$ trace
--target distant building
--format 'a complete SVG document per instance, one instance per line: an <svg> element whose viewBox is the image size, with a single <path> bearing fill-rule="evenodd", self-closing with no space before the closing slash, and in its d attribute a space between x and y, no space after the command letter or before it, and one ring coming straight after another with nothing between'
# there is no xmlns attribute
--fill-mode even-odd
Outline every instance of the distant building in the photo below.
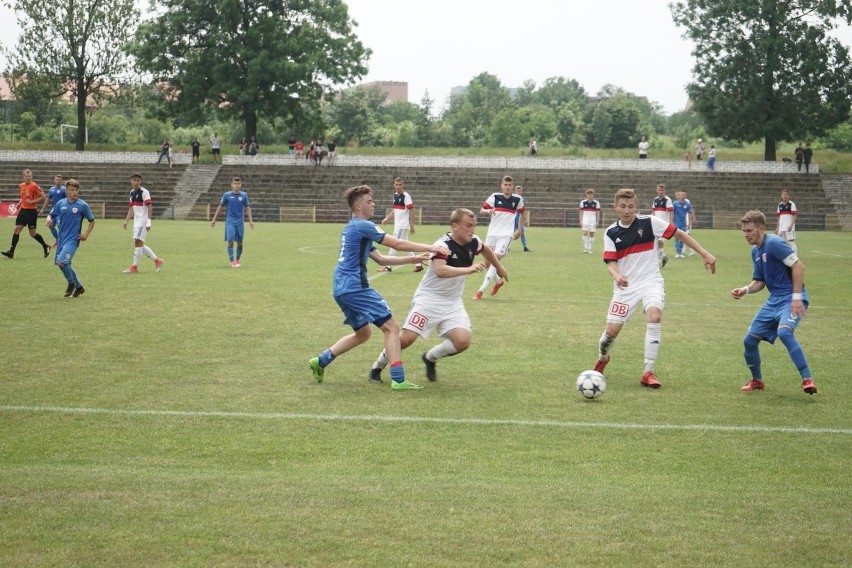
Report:
<svg viewBox="0 0 852 568"><path fill-rule="evenodd" d="M377 89L386 95L386 104L398 101L408 102L408 83L405 81L372 81L374 82L364 83L358 87L370 89Z"/></svg>

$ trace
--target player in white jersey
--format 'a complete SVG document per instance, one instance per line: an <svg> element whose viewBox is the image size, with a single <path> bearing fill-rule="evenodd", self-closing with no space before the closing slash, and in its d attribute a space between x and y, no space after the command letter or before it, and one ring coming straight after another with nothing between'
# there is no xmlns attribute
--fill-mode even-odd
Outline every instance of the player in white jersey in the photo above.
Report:
<svg viewBox="0 0 852 568"><path fill-rule="evenodd" d="M419 337L428 338L434 330L445 340L422 355L428 380L433 381L437 379L435 364L438 359L455 355L467 349L471 342L471 322L462 300L467 275L483 271L490 264L501 278L507 279L507 273L494 252L475 235L476 217L472 211L462 208L454 210L450 217L451 231L436 242L435 246L445 246L450 250L448 255L437 254L433 257L427 270L414 295L411 308L400 333L400 342L402 349L408 348ZM383 350L370 371L370 382L381 382L381 372L389 362ZM476 254L482 254L486 261L474 263Z"/></svg>
<svg viewBox="0 0 852 568"><path fill-rule="evenodd" d="M130 180L131 186L129 208L123 225L125 230L131 217L133 217L134 256L132 265L123 272L128 273L137 273L139 263L143 254L153 261L157 272L161 271L164 261L160 258L145 243L147 234L151 229L152 203L149 191L141 186L142 176L138 173L133 173Z"/></svg>
<svg viewBox="0 0 852 568"><path fill-rule="evenodd" d="M664 183L658 183L656 190L657 196L653 202L652 211L653 215L661 219L669 224L673 224L674 220L673 216L674 210L672 200L666 194L666 189ZM665 266L669 259L665 254L664 249L665 240L662 238L657 239L657 257L661 267Z"/></svg>
<svg viewBox="0 0 852 568"><path fill-rule="evenodd" d="M788 190L784 189L781 194L782 201L778 204L777 209L778 222L776 232L776 234L786 241L795 254L797 252L795 228L797 213L797 209L795 203L790 200L790 194Z"/></svg>
<svg viewBox="0 0 852 568"><path fill-rule="evenodd" d="M600 223L601 208L599 201L594 199L595 193L594 189L588 188L585 193L586 199L581 201L579 209L579 221L583 237L584 253L592 254L592 249L594 241L596 228Z"/></svg>
<svg viewBox="0 0 852 568"><path fill-rule="evenodd" d="M483 204L479 214L492 216L486 237L486 245L491 247L498 259L502 259L507 254L512 240L517 240L523 232L525 223L524 215L519 215L517 229L515 225L516 213L524 213L525 209L523 197L513 193L513 180L511 176L504 176L501 182L501 192L491 194ZM498 276L493 265L488 270L481 286L474 296L473 300L480 300L484 292ZM498 278L489 295L494 296L505 283L502 278Z"/></svg>
<svg viewBox="0 0 852 568"><path fill-rule="evenodd" d="M380 224L385 224L393 213L394 221L394 228L393 237L402 240L408 240L410 236L414 234L415 230L411 213L414 207L413 201L409 193L404 190L404 181L402 177L394 177L394 182L393 209L382 220ZM423 270L422 263L416 263L413 272L419 272ZM391 272L391 266L384 266L378 269L379 272ZM395 256L397 251L393 249L389 249L388 256ZM408 252L408 256L413 256L414 252Z"/></svg>
<svg viewBox="0 0 852 568"><path fill-rule="evenodd" d="M637 215L638 200L633 189L619 189L615 197L615 211L619 219L606 229L604 243L604 260L614 282L612 299L609 308L606 328L599 341L599 356L593 369L602 373L610 360L609 352L622 327L631 317L641 302L646 318L644 372L639 382L644 386L658 389L661 385L653 372L661 341L661 322L665 294L664 283L654 249L656 240L660 238L668 239L675 237L683 241L703 257L705 268L715 273L716 258L707 251L690 235L655 216Z"/></svg>

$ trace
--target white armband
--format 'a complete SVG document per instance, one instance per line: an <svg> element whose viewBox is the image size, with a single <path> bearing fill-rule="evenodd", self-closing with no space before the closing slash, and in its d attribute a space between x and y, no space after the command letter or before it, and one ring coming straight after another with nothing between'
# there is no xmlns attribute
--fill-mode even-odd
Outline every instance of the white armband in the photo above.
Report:
<svg viewBox="0 0 852 568"><path fill-rule="evenodd" d="M803 294L801 293L794 293L796 292L792 293L792 299L793 301L797 300L802 301L803 299Z"/></svg>

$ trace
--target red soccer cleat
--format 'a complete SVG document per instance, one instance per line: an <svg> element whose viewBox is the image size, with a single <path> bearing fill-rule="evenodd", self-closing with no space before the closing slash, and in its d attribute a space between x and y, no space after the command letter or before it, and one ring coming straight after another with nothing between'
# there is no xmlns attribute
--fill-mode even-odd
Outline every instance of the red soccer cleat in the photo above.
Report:
<svg viewBox="0 0 852 568"><path fill-rule="evenodd" d="M803 391L808 394L812 395L817 393L817 388L815 384L812 379L808 378L803 380L802 385Z"/></svg>
<svg viewBox="0 0 852 568"><path fill-rule="evenodd" d="M505 284L505 281L501 280L495 284L492 288L490 292L490 296L495 296L503 285Z"/></svg>
<svg viewBox="0 0 852 568"><path fill-rule="evenodd" d="M606 360L597 359L593 368L598 373L604 374L604 370L610 361L611 356L607 356Z"/></svg>
<svg viewBox="0 0 852 568"><path fill-rule="evenodd" d="M473 300L481 300L483 296L483 295L482 291L477 291L473 297Z"/></svg>
<svg viewBox="0 0 852 568"><path fill-rule="evenodd" d="M753 378L740 389L744 391L763 390L765 386L762 380L755 379Z"/></svg>
<svg viewBox="0 0 852 568"><path fill-rule="evenodd" d="M662 385L656 378L655 374L651 370L642 375L640 382L642 386L644 386L656 389L660 388Z"/></svg>

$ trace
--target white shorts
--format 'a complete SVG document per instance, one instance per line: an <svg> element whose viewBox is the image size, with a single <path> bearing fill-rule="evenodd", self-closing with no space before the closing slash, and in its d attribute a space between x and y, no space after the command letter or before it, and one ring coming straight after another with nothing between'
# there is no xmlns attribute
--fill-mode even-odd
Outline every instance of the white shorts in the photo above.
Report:
<svg viewBox="0 0 852 568"><path fill-rule="evenodd" d="M581 227L583 232L590 232L594 233L596 230L596 226L595 222L587 222L589 223L584 222Z"/></svg>
<svg viewBox="0 0 852 568"><path fill-rule="evenodd" d="M136 240L145 241L148 231L145 225L139 225L141 226L134 225L133 230L133 239Z"/></svg>
<svg viewBox="0 0 852 568"><path fill-rule="evenodd" d="M491 247L493 251L498 257L502 257L506 255L512 242L512 236L496 237L488 236L486 239L486 244Z"/></svg>
<svg viewBox="0 0 852 568"><path fill-rule="evenodd" d="M780 231L779 236L787 241L795 241L796 237L795 230L790 230L788 231Z"/></svg>
<svg viewBox="0 0 852 568"><path fill-rule="evenodd" d="M452 329L461 328L470 331L472 327L470 317L461 303L450 309L437 309L431 308L422 303L414 303L411 308L402 327L416 333L424 338L428 338L435 329L439 337L445 338Z"/></svg>
<svg viewBox="0 0 852 568"><path fill-rule="evenodd" d="M409 228L402 228L398 229L394 228L393 237L397 239L405 240L409 240Z"/></svg>
<svg viewBox="0 0 852 568"><path fill-rule="evenodd" d="M665 292L663 279L656 279L638 287L632 286L625 288L615 288L614 294L610 304L607 316L607 322L623 324L627 322L641 303L645 312L650 307L655 307L664 310L664 300Z"/></svg>

